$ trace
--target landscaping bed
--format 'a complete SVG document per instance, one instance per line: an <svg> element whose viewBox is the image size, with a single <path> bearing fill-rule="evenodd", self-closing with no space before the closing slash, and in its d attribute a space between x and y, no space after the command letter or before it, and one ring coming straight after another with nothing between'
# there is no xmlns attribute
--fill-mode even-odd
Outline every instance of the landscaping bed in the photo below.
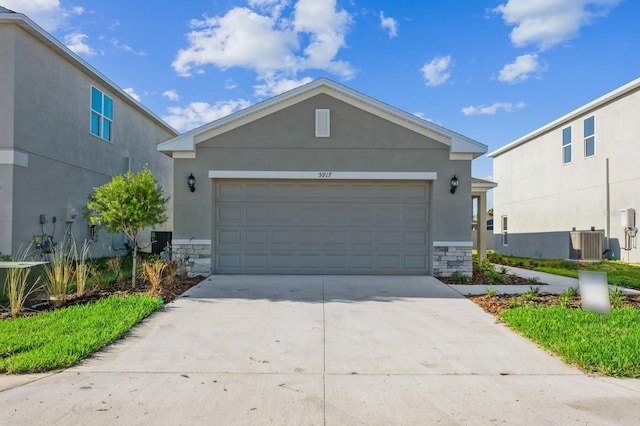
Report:
<svg viewBox="0 0 640 426"><path fill-rule="evenodd" d="M40 302L34 301L30 304L32 307L26 308L15 316L27 316L34 315L40 312L53 310L61 308L94 302L115 295L128 295L151 294L152 290L149 282L140 280L136 284L136 288L132 288L131 283L131 279L127 279L111 283L103 288L91 290L80 296L76 294L69 294L65 296L64 303L58 306L44 301ZM200 276L192 277L177 277L172 281L166 281L162 283L158 292L157 296L162 298L164 303L169 303L186 291L200 282L206 277ZM9 312L0 313L0 320L12 317Z"/></svg>
<svg viewBox="0 0 640 426"><path fill-rule="evenodd" d="M499 318L501 313L506 310L522 306L556 306L560 305L560 295L540 294L536 295L530 300L526 300L520 295L505 295L504 294L491 296L487 295L470 295L466 297L478 305L484 310ZM621 307L628 307L640 309L640 295L627 295L621 303ZM581 309L581 300L579 295L568 300L566 307L570 309Z"/></svg>

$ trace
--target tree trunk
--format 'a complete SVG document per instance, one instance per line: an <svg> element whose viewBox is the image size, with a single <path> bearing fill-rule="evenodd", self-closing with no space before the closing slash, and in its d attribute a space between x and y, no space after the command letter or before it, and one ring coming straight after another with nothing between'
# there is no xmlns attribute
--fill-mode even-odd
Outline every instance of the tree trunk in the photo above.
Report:
<svg viewBox="0 0 640 426"><path fill-rule="evenodd" d="M133 266L132 275L132 287L134 290L136 286L136 282L137 262L137 245L134 241L133 253L132 257L133 263L132 261Z"/></svg>

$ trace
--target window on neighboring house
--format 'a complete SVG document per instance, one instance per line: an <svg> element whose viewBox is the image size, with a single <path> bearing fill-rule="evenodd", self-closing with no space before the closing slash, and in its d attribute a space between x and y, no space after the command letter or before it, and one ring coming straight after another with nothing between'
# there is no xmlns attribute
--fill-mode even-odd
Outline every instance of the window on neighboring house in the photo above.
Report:
<svg viewBox="0 0 640 426"><path fill-rule="evenodd" d="M595 118L596 117L592 116L584 120L584 143L585 157L590 157L595 155Z"/></svg>
<svg viewBox="0 0 640 426"><path fill-rule="evenodd" d="M113 118L113 100L95 87L91 87L91 110L90 133L107 141L111 141Z"/></svg>
<svg viewBox="0 0 640 426"><path fill-rule="evenodd" d="M564 164L571 163L572 159L572 134L571 136L572 131L571 127L567 127L562 130L562 148L563 162Z"/></svg>
<svg viewBox="0 0 640 426"><path fill-rule="evenodd" d="M508 245L508 220L507 216L502 216L502 245L504 246Z"/></svg>

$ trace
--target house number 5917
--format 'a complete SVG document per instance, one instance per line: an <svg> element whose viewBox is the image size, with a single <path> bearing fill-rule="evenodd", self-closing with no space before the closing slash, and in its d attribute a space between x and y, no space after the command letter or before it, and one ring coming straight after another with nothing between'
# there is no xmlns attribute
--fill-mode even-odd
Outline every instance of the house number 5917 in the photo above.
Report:
<svg viewBox="0 0 640 426"><path fill-rule="evenodd" d="M332 172L319 172L318 174L318 178L330 178L332 174Z"/></svg>

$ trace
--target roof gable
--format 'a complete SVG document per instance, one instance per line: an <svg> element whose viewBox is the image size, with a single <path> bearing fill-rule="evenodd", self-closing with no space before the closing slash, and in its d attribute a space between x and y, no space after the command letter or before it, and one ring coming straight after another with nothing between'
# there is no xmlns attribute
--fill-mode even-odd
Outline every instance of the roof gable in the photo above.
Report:
<svg viewBox="0 0 640 426"><path fill-rule="evenodd" d="M167 153L171 154L175 157L190 157L194 155L197 144L234 129L321 94L325 94L417 133L428 137L450 147L451 155L457 159L471 159L484 154L487 150L486 146L478 142L367 96L325 78L321 78L312 82L214 121L192 130L158 145L158 150Z"/></svg>

